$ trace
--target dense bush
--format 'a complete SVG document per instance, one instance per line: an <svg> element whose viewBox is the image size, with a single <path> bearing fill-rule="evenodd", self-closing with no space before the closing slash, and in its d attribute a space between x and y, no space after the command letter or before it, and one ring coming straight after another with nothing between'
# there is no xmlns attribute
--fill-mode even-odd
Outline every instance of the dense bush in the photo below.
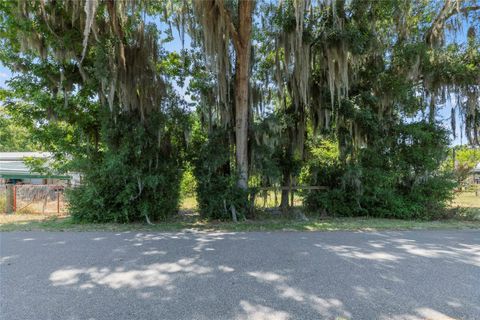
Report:
<svg viewBox="0 0 480 320"><path fill-rule="evenodd" d="M308 210L316 212L325 210L328 214L338 216L371 216L378 217L428 219L442 217L445 206L451 198L455 183L450 173L439 169L446 155L448 143L447 132L440 127L423 122L407 124L400 124L394 127L389 134L372 141L368 147L360 150L356 159L349 162L341 162L335 144L330 141L323 142L313 150L310 162L303 173L303 177L308 183L329 186L328 192L314 191L305 194L305 204Z"/></svg>
<svg viewBox="0 0 480 320"><path fill-rule="evenodd" d="M140 121L139 115L135 113L127 113L108 120L102 131L104 149L85 157L84 164L84 179L81 186L71 191L69 195L71 213L76 220L94 222L110 222L153 221L166 219L177 211L179 202L182 156L181 151L181 143L178 139L173 125L166 124L164 119L151 115L146 121ZM159 133L159 127L165 128L163 132Z"/></svg>
<svg viewBox="0 0 480 320"><path fill-rule="evenodd" d="M191 156L190 160L193 165L193 172L196 179L196 193L199 211L202 217L214 219L230 219L232 215L231 211L233 206L239 218L245 216L247 212L245 202L247 195L237 185L236 175L232 172L231 155L228 142L228 133L219 129L210 134L205 134L198 128L194 131L191 146Z"/></svg>

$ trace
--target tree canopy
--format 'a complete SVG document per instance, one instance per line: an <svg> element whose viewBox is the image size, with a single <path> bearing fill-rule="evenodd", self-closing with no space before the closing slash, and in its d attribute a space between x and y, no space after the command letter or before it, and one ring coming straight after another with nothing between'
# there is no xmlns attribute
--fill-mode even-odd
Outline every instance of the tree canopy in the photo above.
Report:
<svg viewBox="0 0 480 320"><path fill-rule="evenodd" d="M15 73L2 99L8 117L2 115L0 125L13 120L15 127L31 133L31 144L54 153L65 170L77 170L85 176L84 184L71 194L71 210L78 219L100 221L159 220L170 216L177 210L182 171L192 167L200 211L205 217L225 219L254 216L253 200L261 188L282 187L281 209L288 214L292 189L297 185L328 186L328 192L304 191L305 208L334 215L366 215L408 217L431 217L443 207L451 195L454 179L443 164L447 156L450 134L462 133L471 145L479 145L480 115L480 4L475 0L412 1L406 0L327 0L323 1L291 0L274 1L224 0L194 1L21 0L0 2L0 61ZM178 50L168 51L164 47L172 41L178 44ZM176 89L185 86L188 98Z"/></svg>

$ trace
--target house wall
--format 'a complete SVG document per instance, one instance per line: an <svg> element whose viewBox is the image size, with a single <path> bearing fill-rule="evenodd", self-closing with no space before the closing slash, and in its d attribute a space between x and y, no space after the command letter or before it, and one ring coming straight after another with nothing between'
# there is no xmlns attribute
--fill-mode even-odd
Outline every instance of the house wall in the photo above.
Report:
<svg viewBox="0 0 480 320"><path fill-rule="evenodd" d="M44 184L44 179L30 179L29 178L30 182L25 182L28 183L36 185L39 185Z"/></svg>

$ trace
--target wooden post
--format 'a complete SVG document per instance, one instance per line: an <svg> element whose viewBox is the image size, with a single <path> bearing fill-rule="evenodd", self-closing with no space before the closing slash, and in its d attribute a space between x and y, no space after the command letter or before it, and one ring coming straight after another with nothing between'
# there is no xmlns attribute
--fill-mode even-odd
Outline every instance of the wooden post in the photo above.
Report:
<svg viewBox="0 0 480 320"><path fill-rule="evenodd" d="M290 207L293 208L294 206L294 196L295 188L291 185L289 189L290 195L291 204Z"/></svg>
<svg viewBox="0 0 480 320"><path fill-rule="evenodd" d="M13 187L13 211L16 212L17 210L17 188L15 184Z"/></svg>
<svg viewBox="0 0 480 320"><path fill-rule="evenodd" d="M57 212L59 215L60 211L60 191L57 191Z"/></svg>
<svg viewBox="0 0 480 320"><path fill-rule="evenodd" d="M14 194L15 194L14 186L10 184L7 184L6 187L6 213L9 214L13 213L15 211L15 207L14 203L15 201L14 197L15 198Z"/></svg>

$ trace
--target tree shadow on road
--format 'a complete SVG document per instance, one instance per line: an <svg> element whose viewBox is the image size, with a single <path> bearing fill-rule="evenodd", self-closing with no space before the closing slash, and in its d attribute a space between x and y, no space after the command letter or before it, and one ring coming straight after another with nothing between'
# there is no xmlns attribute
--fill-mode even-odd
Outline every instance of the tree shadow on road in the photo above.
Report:
<svg viewBox="0 0 480 320"><path fill-rule="evenodd" d="M479 294L480 242L472 231L466 240L454 232L423 232L419 242L415 232L355 233L216 233L198 232L152 233L121 232L117 233L72 233L65 237L58 233L18 236L10 241L17 241L17 255L3 249L2 259L19 265L18 271L3 270L4 275L14 277L28 270L21 262L27 260L34 264L39 258L34 255L26 258L29 252L45 251L45 255L59 257L47 261L38 273L29 278L37 281L25 292L14 292L6 298L7 310L18 298L25 304L45 303L48 307L36 311L37 318L48 318L52 308L59 305L72 306L72 297L85 308L72 307L63 309L65 319L104 319L98 315L109 313L112 319L372 319L393 319L404 320L429 319L476 318L480 316ZM37 290L45 292L45 297L38 297Z"/></svg>

